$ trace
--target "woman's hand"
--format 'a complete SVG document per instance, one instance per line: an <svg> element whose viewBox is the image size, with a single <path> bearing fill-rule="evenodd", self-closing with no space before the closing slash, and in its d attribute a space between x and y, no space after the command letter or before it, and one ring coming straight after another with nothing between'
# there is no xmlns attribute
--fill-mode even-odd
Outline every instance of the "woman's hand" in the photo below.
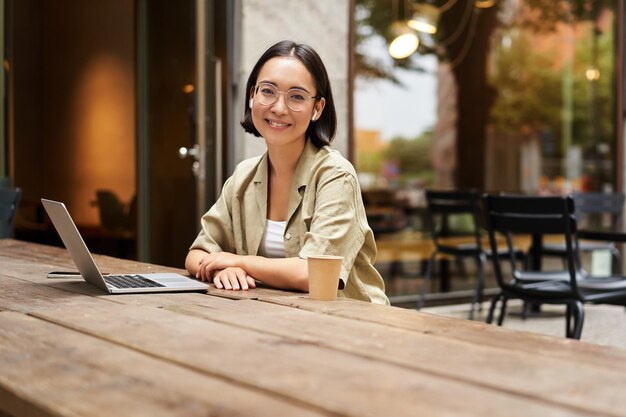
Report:
<svg viewBox="0 0 626 417"><path fill-rule="evenodd" d="M213 282L218 289L235 290L247 290L250 288L255 288L256 284L254 279L248 275L246 271L238 267L229 267L215 272L213 276Z"/></svg>
<svg viewBox="0 0 626 417"><path fill-rule="evenodd" d="M215 252L202 257L198 263L198 269L195 277L203 281L213 282L218 289L237 290L247 290L250 288L256 288L256 284L254 278L250 277L245 270L236 264L241 260L241 256L226 252Z"/></svg>
<svg viewBox="0 0 626 417"><path fill-rule="evenodd" d="M214 272L232 267L240 267L239 262L242 257L228 252L218 252L214 253L208 254L206 256L202 257L198 265L199 267L195 277L204 281L211 281L214 275Z"/></svg>

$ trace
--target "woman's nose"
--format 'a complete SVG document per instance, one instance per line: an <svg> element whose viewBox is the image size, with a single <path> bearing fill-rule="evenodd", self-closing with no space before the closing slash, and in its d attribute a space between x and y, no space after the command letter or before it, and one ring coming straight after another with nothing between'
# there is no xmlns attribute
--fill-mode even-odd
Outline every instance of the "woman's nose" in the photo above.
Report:
<svg viewBox="0 0 626 417"><path fill-rule="evenodd" d="M286 113L288 108L287 104L286 103L286 96L283 94L278 94L276 101L272 106L272 111L276 112L277 113Z"/></svg>

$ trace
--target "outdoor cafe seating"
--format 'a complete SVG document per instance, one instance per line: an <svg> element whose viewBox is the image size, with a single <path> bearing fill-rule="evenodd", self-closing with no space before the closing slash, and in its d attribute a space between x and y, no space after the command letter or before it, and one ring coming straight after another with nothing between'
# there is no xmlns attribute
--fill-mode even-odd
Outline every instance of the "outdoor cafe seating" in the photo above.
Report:
<svg viewBox="0 0 626 417"><path fill-rule="evenodd" d="M426 289L430 283L433 272L437 259L442 255L448 255L459 261L463 258L469 258L475 260L477 270L474 294L470 311L470 319L473 318L475 305L482 303L482 296L487 255L481 244L480 215L480 209L479 204L480 194L474 191L443 191L427 190L426 195L428 216L431 227L431 233L435 248L429 258L420 291L417 310L423 306ZM457 243L446 242L445 238L460 234L472 236L471 242ZM452 224L454 221L459 222L467 221L465 227L456 227Z"/></svg>
<svg viewBox="0 0 626 417"><path fill-rule="evenodd" d="M569 338L580 339L584 320L584 303L591 303L621 305L626 306L626 276L618 275L602 277L592 276L582 268L578 238L580 231L577 224L574 198L570 196L535 197L516 195L487 195L483 198L486 226L492 251L498 248L497 236L504 236L509 253L510 275L503 270L503 261L498 257L493 258L494 272L500 291L492 300L486 323L492 323L497 303L501 301L501 306L498 324L502 325L506 312L507 301L511 299L520 299L527 303L538 305L543 304L561 304L566 306L565 336ZM565 243L566 266L563 270L551 271L526 270L518 268L514 255L513 236L528 235L534 238L549 235L560 235Z"/></svg>
<svg viewBox="0 0 626 417"><path fill-rule="evenodd" d="M419 296L417 309L422 308L424 304L425 292L432 278L437 259L448 256L455 260L457 265L462 267L464 258L473 259L476 263L476 279L474 287L474 293L468 318L472 319L477 305L479 309L482 304L485 281L485 269L488 261L493 255L502 256L508 254L499 247L493 252L483 244L483 235L481 207L481 193L475 190L426 190L428 222L431 226L431 235L435 246L429 258ZM524 262L526 254L520 249L515 249L514 256L517 261Z"/></svg>
<svg viewBox="0 0 626 417"><path fill-rule="evenodd" d="M579 249L581 253L592 253L596 251L606 251L610 253L612 258L612 269L621 273L622 269L620 253L610 234L618 229L622 221L625 198L624 193L576 192L572 194L575 205L575 215L578 227L601 232L609 232L603 236L596 234L593 240L585 239L579 241ZM567 257L565 242L560 243L544 243L541 247L541 257L549 256L560 257L565 264Z"/></svg>

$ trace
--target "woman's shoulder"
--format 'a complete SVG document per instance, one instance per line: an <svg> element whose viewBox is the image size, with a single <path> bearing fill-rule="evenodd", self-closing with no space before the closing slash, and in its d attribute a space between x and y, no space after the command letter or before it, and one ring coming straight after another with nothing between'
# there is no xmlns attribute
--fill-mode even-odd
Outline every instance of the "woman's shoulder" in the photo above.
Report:
<svg viewBox="0 0 626 417"><path fill-rule="evenodd" d="M256 170L261 161L264 156L264 154L252 157L243 160L238 163L237 164L234 172L239 175L244 175L256 172Z"/></svg>
<svg viewBox="0 0 626 417"><path fill-rule="evenodd" d="M356 177L356 171L351 162L342 155L339 151L328 146L322 146L318 151L315 164L319 169L341 171Z"/></svg>
<svg viewBox="0 0 626 417"><path fill-rule="evenodd" d="M240 194L245 189L257 178L257 180L260 174L259 166L264 162L264 154L262 155L249 158L242 161L237 164L233 173L227 181L232 189L234 189L236 194Z"/></svg>

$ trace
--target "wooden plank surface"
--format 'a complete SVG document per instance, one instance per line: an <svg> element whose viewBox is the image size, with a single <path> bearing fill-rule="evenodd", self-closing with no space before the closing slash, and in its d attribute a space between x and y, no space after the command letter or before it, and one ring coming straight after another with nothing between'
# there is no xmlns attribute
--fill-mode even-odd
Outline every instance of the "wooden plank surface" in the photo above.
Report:
<svg viewBox="0 0 626 417"><path fill-rule="evenodd" d="M303 295L264 288L242 292L226 292L163 294L107 295L81 280L49 280L44 277L51 267L69 265L64 249L0 240L0 311L0 330L19 340L14 325L26 318L38 344L52 328L63 334L115 347L120 363L126 363L128 352L159 364L146 365L146 370L167 366L222 384L277 402L262 408L293 407L306 414L317 413L339 415L540 415L544 416L579 415L618 416L626 407L626 398L620 394L626 383L626 354L621 350L502 329L488 325L344 299L333 302L316 302ZM13 401L13 408L30 407L39 413L47 404L66 404L57 398L37 403L33 393L42 388L29 380L18 379L13 385L2 370L12 365L15 354L24 348L13 342L0 345L0 405L4 394ZM99 265L122 268L126 271L156 266L98 256ZM62 367L66 346L60 341L52 345L57 367ZM201 403L200 410L219 409L223 403ZM225 414L240 414L245 407L235 406ZM55 415L82 415L62 409ZM81 371L88 375L91 364L84 364ZM112 391L122 392L116 384L109 382ZM83 348L76 348L78 356L85 354ZM93 371L98 377L102 369Z"/></svg>
<svg viewBox="0 0 626 417"><path fill-rule="evenodd" d="M313 409L239 386L235 384L173 365L128 349L42 320L11 312L0 312L0 409L14 416L58 416L62 415L83 416L179 416L183 417L215 415L241 416L262 415L274 417L280 415L321 416L325 414Z"/></svg>
<svg viewBox="0 0 626 417"><path fill-rule="evenodd" d="M76 267L65 249L51 246L19 241L11 239L0 239L0 265L3 265L5 271L10 271L12 276L35 282L47 282L46 274L54 270L76 271ZM92 254L100 270L106 273L139 273L172 272L188 275L184 269L161 266L135 261L119 259L108 256ZM211 286L208 292L217 296L233 299L255 299L261 296L274 296L297 295L302 293L279 290L265 286L260 282L255 292L221 290ZM69 283L74 280L64 280Z"/></svg>
<svg viewBox="0 0 626 417"><path fill-rule="evenodd" d="M300 296L291 296L287 297L259 297L260 301L362 321L376 323L386 326L442 337L465 341L473 344L491 346L507 350L520 351L542 356L575 360L606 367L622 366L626 359L626 351L616 347L596 345L581 341L503 328L483 323L419 312L414 310L374 305L365 305L354 300L340 299L333 303L323 303Z"/></svg>
<svg viewBox="0 0 626 417"><path fill-rule="evenodd" d="M58 298L60 291L51 288L17 281L17 286L32 286L32 291L44 293L34 297L24 288L15 292L23 294L26 300L16 300L12 297L2 297L1 303L4 309L12 309L16 305L29 315L145 353L168 362L177 364L263 392L287 397L296 402L345 415L363 416L368 415L459 415L471 410L472 415L498 415L503 408L513 407L509 415L593 415L587 412L538 401L529 402L524 396L490 390L483 387L352 354L318 344L306 338L277 336L162 309L125 305L97 298L78 295L73 299L64 295ZM2 288L10 285L3 281ZM610 415L602 412L594 415Z"/></svg>

